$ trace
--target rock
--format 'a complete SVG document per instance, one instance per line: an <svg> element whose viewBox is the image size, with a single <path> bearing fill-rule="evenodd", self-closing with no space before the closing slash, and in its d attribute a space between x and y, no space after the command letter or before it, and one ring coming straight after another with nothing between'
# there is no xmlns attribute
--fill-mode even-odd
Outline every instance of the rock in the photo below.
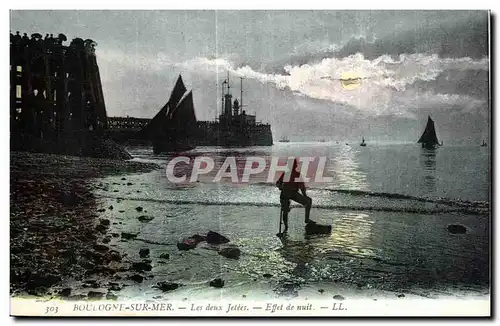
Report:
<svg viewBox="0 0 500 326"><path fill-rule="evenodd" d="M107 227L104 225L100 224L98 225L97 225L95 229L101 233L106 233Z"/></svg>
<svg viewBox="0 0 500 326"><path fill-rule="evenodd" d="M210 281L209 285L212 287L221 288L224 286L224 280L220 279L221 278L216 278L218 279L215 279L211 281Z"/></svg>
<svg viewBox="0 0 500 326"><path fill-rule="evenodd" d="M61 281L61 277L56 275L48 274L45 273L41 274L30 274L29 278L26 285L26 288L32 290L41 287L47 288Z"/></svg>
<svg viewBox="0 0 500 326"><path fill-rule="evenodd" d="M109 291L106 295L106 299L109 300L117 300L117 296L110 292Z"/></svg>
<svg viewBox="0 0 500 326"><path fill-rule="evenodd" d="M315 234L330 234L332 229L332 226L330 225L323 225L315 223L307 223L305 227L306 234L310 234L308 235Z"/></svg>
<svg viewBox="0 0 500 326"><path fill-rule="evenodd" d="M132 265L132 269L138 272L147 271L151 271L152 267L151 264L144 262L141 262L137 263L133 263Z"/></svg>
<svg viewBox="0 0 500 326"><path fill-rule="evenodd" d="M112 233L112 237L118 237L121 236L117 233Z"/></svg>
<svg viewBox="0 0 500 326"><path fill-rule="evenodd" d="M267 278L271 278L272 276L272 274L266 273L262 275L264 276L263 277Z"/></svg>
<svg viewBox="0 0 500 326"><path fill-rule="evenodd" d="M120 291L121 289L117 284L115 285L111 285L108 290L113 291Z"/></svg>
<svg viewBox="0 0 500 326"><path fill-rule="evenodd" d="M219 244L228 243L230 240L218 233L217 232L209 231L207 234L206 239L207 243L212 244Z"/></svg>
<svg viewBox="0 0 500 326"><path fill-rule="evenodd" d="M177 245L178 249L181 250L187 250L194 249L197 245L197 244L205 239L205 237L196 234L188 238L185 238L182 242L178 242Z"/></svg>
<svg viewBox="0 0 500 326"><path fill-rule="evenodd" d="M142 212L143 210L144 209L140 206L136 207L136 209L137 212Z"/></svg>
<svg viewBox="0 0 500 326"><path fill-rule="evenodd" d="M130 182L129 182L128 181L127 186L130 186L134 184Z"/></svg>
<svg viewBox="0 0 500 326"><path fill-rule="evenodd" d="M156 287L158 288L164 292L171 291L176 289L179 288L180 285L176 283L164 282L159 282Z"/></svg>
<svg viewBox="0 0 500 326"><path fill-rule="evenodd" d="M335 295L334 294L333 299L338 300L344 300L345 298L343 296L339 295Z"/></svg>
<svg viewBox="0 0 500 326"><path fill-rule="evenodd" d="M108 237L104 237L106 238L103 238L102 242L105 244L109 243L110 242L110 238Z"/></svg>
<svg viewBox="0 0 500 326"><path fill-rule="evenodd" d="M105 252L109 251L109 248L106 246L98 244L95 244L93 247L93 249L99 252Z"/></svg>
<svg viewBox="0 0 500 326"><path fill-rule="evenodd" d="M115 190L112 191L114 192L119 192L119 191L115 189Z"/></svg>
<svg viewBox="0 0 500 326"><path fill-rule="evenodd" d="M124 210L119 210L119 213L124 213L126 211Z"/></svg>
<svg viewBox="0 0 500 326"><path fill-rule="evenodd" d="M86 296L82 294L77 294L79 295L73 295L67 298L66 299L66 300L73 301L81 301L86 299L87 298Z"/></svg>
<svg viewBox="0 0 500 326"><path fill-rule="evenodd" d="M154 217L143 215L142 215L138 217L138 220L142 222L148 222L154 219Z"/></svg>
<svg viewBox="0 0 500 326"><path fill-rule="evenodd" d="M448 225L447 228L448 232L452 233L453 234L462 234L466 233L467 229L464 226L460 225Z"/></svg>
<svg viewBox="0 0 500 326"><path fill-rule="evenodd" d="M323 289L318 289L318 291L321 295L322 294L326 291Z"/></svg>
<svg viewBox="0 0 500 326"><path fill-rule="evenodd" d="M239 259L241 252L238 248L234 247L228 247L226 248L221 248L218 252L218 254L230 259Z"/></svg>
<svg viewBox="0 0 500 326"><path fill-rule="evenodd" d="M59 293L62 297L69 297L71 294L72 289L70 288L66 288L62 289Z"/></svg>
<svg viewBox="0 0 500 326"><path fill-rule="evenodd" d="M112 261L121 262L122 260L121 254L116 251L112 250L105 254L104 260L108 261Z"/></svg>
<svg viewBox="0 0 500 326"><path fill-rule="evenodd" d="M160 254L159 258L162 259L169 259L170 257L168 253L163 253L161 254Z"/></svg>
<svg viewBox="0 0 500 326"><path fill-rule="evenodd" d="M126 178L124 177L122 178L120 179L122 180L126 180Z"/></svg>
<svg viewBox="0 0 500 326"><path fill-rule="evenodd" d="M87 295L88 298L91 299L101 299L104 295L104 293L95 291L89 291Z"/></svg>
<svg viewBox="0 0 500 326"><path fill-rule="evenodd" d="M110 220L108 219L101 219L100 222L101 225L108 226L110 225Z"/></svg>
<svg viewBox="0 0 500 326"><path fill-rule="evenodd" d="M148 257L150 253L150 252L149 248L143 248L139 250L139 256L142 258Z"/></svg>
<svg viewBox="0 0 500 326"><path fill-rule="evenodd" d="M98 209L97 212L104 212L107 210L103 209Z"/></svg>
<svg viewBox="0 0 500 326"><path fill-rule="evenodd" d="M131 275L130 279L138 283L141 283L142 282L144 278L140 275L136 274L132 276Z"/></svg>
<svg viewBox="0 0 500 326"><path fill-rule="evenodd" d="M113 206L111 204L108 208L109 210L113 210Z"/></svg>
<svg viewBox="0 0 500 326"><path fill-rule="evenodd" d="M138 234L134 234L125 232L122 232L121 235L122 238L125 239L132 239L136 238Z"/></svg>
<svg viewBox="0 0 500 326"><path fill-rule="evenodd" d="M398 294L397 297L399 298L403 298L406 296L403 294Z"/></svg>

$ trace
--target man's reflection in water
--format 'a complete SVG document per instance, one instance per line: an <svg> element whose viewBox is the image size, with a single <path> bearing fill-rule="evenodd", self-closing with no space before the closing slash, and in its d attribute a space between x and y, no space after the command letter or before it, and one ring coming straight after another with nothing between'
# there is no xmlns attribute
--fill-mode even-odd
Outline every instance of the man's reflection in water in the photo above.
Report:
<svg viewBox="0 0 500 326"><path fill-rule="evenodd" d="M423 169L423 176L424 186L426 190L430 195L436 192L436 149L421 149L420 162Z"/></svg>
<svg viewBox="0 0 500 326"><path fill-rule="evenodd" d="M283 246L279 251L285 260L295 264L295 266L291 272L285 277L281 279L276 290L280 295L298 297L298 289L309 280L313 277L310 264L315 260L319 259L320 252L316 245L313 244L311 240L319 238L318 234L313 236L304 234L304 240L291 240L287 233L279 237L283 245Z"/></svg>

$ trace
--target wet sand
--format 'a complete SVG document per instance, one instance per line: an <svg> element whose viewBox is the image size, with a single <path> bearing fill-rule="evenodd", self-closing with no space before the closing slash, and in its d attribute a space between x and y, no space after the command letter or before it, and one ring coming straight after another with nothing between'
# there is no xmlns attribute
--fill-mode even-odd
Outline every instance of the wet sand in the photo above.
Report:
<svg viewBox="0 0 500 326"><path fill-rule="evenodd" d="M68 156L19 152L10 152L10 263L11 267L10 286L11 295L52 295L53 287L62 284L71 279L83 279L91 276L109 272L109 268L104 267L105 260L114 255L103 242L109 221L99 220L96 199L92 191L92 180L103 176L147 172L158 168L158 165L126 161L88 158ZM67 289L62 293L67 296L72 294Z"/></svg>

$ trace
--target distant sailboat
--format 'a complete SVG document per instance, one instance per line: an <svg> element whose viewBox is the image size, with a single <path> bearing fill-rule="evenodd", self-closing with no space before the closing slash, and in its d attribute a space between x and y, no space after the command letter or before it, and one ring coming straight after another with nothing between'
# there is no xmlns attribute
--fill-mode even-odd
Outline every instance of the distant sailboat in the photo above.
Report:
<svg viewBox="0 0 500 326"><path fill-rule="evenodd" d="M440 145L436 134L434 122L429 115L428 119L427 124L423 133L418 141L418 143L422 143L422 148L430 149L434 149Z"/></svg>
<svg viewBox="0 0 500 326"><path fill-rule="evenodd" d="M279 142L288 143L289 141L290 140L286 137L288 136L283 136L280 140Z"/></svg>
<svg viewBox="0 0 500 326"><path fill-rule="evenodd" d="M364 137L362 139L362 144L361 142L360 146L365 147L366 145Z"/></svg>

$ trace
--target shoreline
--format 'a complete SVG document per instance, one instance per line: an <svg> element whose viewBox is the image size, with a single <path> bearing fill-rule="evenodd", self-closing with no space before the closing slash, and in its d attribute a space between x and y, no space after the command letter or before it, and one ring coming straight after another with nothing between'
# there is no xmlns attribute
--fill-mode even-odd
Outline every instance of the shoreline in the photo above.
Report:
<svg viewBox="0 0 500 326"><path fill-rule="evenodd" d="M51 288L72 279L82 279L96 274L109 272L106 268L104 260L112 256L118 257L120 254L106 246L106 225L110 221L98 220L98 203L89 183L92 179L107 176L149 172L160 168L157 164L61 155L23 152L10 152L10 296L22 294L37 295L56 294L49 292Z"/></svg>

